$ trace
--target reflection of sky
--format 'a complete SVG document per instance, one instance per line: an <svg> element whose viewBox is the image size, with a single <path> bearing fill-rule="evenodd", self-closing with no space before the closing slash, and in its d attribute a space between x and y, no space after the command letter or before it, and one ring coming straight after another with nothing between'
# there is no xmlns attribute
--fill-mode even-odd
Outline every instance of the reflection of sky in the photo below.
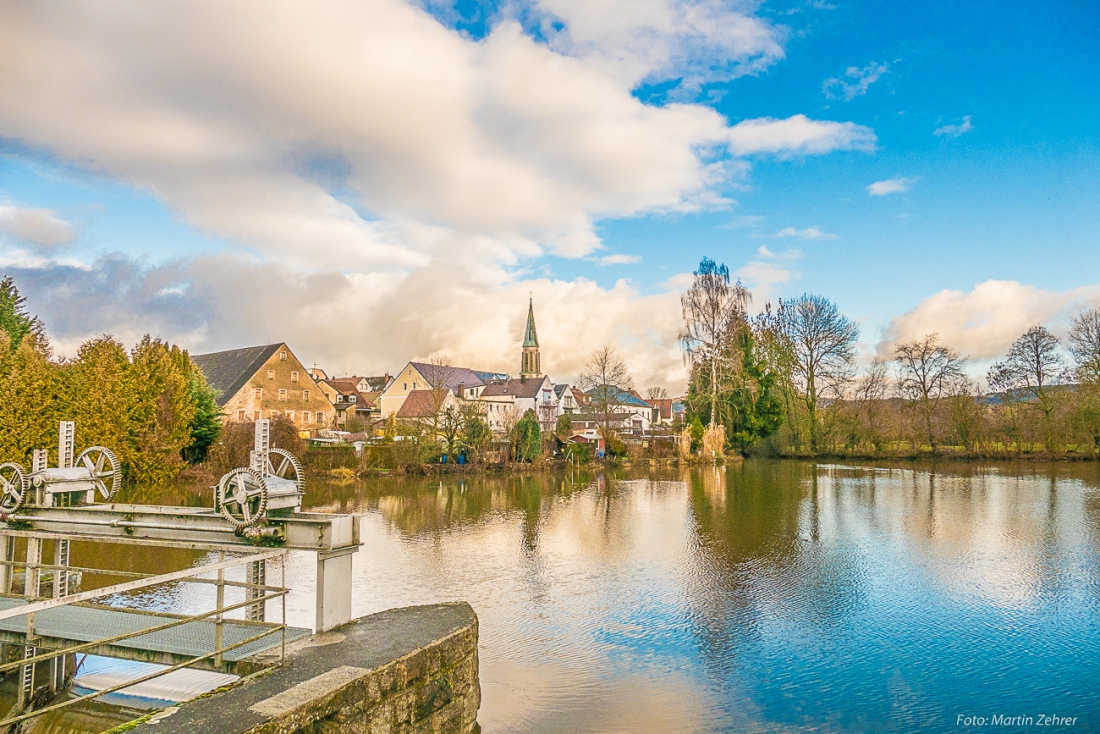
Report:
<svg viewBox="0 0 1100 734"><path fill-rule="evenodd" d="M1086 717L1100 726L1100 701L1081 681L1100 680L1096 547L1083 504L1097 489L1079 481L1059 480L1053 500L1049 480L988 474L940 475L904 470L870 472L808 469L802 476L750 477L734 469L702 476L694 493L683 482L615 481L566 494L548 481L541 498L495 490L484 510L465 524L455 497L432 486L433 502L452 511L444 523L415 502L420 493L408 487L379 497L364 521L365 546L356 557L355 614L412 603L467 599L481 619L482 727L487 732L734 731L939 731L950 727L956 713L1034 713L1035 707ZM750 479L761 487L750 503L742 496ZM422 531L408 517L435 517Z"/></svg>
<svg viewBox="0 0 1100 734"><path fill-rule="evenodd" d="M353 613L357 616L397 606L464 599L479 613L483 703L478 718L485 732L542 732L941 731L953 728L956 714L1053 714L1082 717L1083 730L1100 729L1100 537L1100 492L1095 481L970 470L951 472L808 465L792 462L746 462L743 466L664 478L565 483L553 477L497 481L374 483L341 500L341 509L363 512L363 546L354 557ZM294 552L286 562L289 624L313 624L315 554ZM180 612L206 610L213 602L214 587L187 585L128 602ZM174 567L217 559L191 553L164 560ZM120 566L140 570L157 562L134 557ZM280 584L283 566L271 564L267 579ZM279 618L279 605L271 604L268 619Z"/></svg>

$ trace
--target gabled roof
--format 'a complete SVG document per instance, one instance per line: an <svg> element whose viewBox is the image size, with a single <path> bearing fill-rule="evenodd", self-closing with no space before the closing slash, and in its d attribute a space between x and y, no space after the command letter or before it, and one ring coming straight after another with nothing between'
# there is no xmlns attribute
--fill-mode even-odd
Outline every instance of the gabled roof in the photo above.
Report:
<svg viewBox="0 0 1100 734"><path fill-rule="evenodd" d="M418 362L409 362L433 388L444 387L456 390L459 385L463 385L468 388L483 386L486 381L481 378L478 373L467 368Z"/></svg>
<svg viewBox="0 0 1100 734"><path fill-rule="evenodd" d="M553 388L556 396L561 399L567 389L571 387L567 384L557 384L553 386Z"/></svg>
<svg viewBox="0 0 1100 734"><path fill-rule="evenodd" d="M644 400L634 392L629 392L615 386L609 385L592 388L591 390L586 391L587 397L592 398L606 390L612 402L619 406L627 406L653 408L653 406Z"/></svg>
<svg viewBox="0 0 1100 734"><path fill-rule="evenodd" d="M415 390L409 392L405 400L395 415L399 418L424 418L433 416L437 408L432 390Z"/></svg>
<svg viewBox="0 0 1100 734"><path fill-rule="evenodd" d="M511 379L503 383L495 383L487 385L481 393L481 397L489 397L511 395L520 398L536 398L546 378L530 378L525 380L519 379Z"/></svg>
<svg viewBox="0 0 1100 734"><path fill-rule="evenodd" d="M223 406L254 376L267 361L284 343L272 344L225 351L201 355L192 355L191 359L200 369L211 386L218 391L217 404Z"/></svg>

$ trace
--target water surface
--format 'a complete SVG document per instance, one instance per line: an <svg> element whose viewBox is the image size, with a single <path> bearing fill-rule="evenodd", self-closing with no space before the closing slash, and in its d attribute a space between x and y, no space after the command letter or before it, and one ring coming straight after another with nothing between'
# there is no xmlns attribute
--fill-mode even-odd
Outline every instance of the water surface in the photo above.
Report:
<svg viewBox="0 0 1100 734"><path fill-rule="evenodd" d="M956 730L957 716L1077 716L1073 731L1100 731L1100 469L1092 464L1036 466L848 466L794 462L749 461L737 466L690 471L380 480L345 484L312 484L306 499L312 509L363 513L363 547L354 558L354 614L413 604L467 599L479 614L482 705L478 718L484 732L895 732ZM164 572L213 558L192 551L120 552L118 546L74 547L74 563ZM284 568L269 569L269 579L294 585L287 612L290 624L312 625L314 558L294 552ZM212 588L174 587L124 601L139 606L185 612L210 608Z"/></svg>

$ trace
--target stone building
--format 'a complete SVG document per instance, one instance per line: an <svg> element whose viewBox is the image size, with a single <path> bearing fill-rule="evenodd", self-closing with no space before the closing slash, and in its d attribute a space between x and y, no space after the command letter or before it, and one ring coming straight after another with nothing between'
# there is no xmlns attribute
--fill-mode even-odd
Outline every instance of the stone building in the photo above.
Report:
<svg viewBox="0 0 1100 734"><path fill-rule="evenodd" d="M316 383L308 370L284 343L279 343L191 356L218 395L217 402L228 422L284 417L303 430L313 430L331 427L335 414L334 405Z"/></svg>

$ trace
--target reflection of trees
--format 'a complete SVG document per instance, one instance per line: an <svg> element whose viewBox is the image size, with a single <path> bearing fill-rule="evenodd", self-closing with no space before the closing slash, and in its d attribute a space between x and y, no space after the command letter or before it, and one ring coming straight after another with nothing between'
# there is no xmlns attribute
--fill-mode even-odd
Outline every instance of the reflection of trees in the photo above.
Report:
<svg viewBox="0 0 1100 734"><path fill-rule="evenodd" d="M520 511L523 515L523 536L525 548L529 551L537 547L540 521L550 502L557 496L570 494L589 485L592 479L587 475L548 472L533 474L518 474L501 476L483 475L466 478L446 477L440 480L410 479L373 480L357 486L358 494L350 510L378 510L391 526L409 535L432 534L483 522L496 514Z"/></svg>

